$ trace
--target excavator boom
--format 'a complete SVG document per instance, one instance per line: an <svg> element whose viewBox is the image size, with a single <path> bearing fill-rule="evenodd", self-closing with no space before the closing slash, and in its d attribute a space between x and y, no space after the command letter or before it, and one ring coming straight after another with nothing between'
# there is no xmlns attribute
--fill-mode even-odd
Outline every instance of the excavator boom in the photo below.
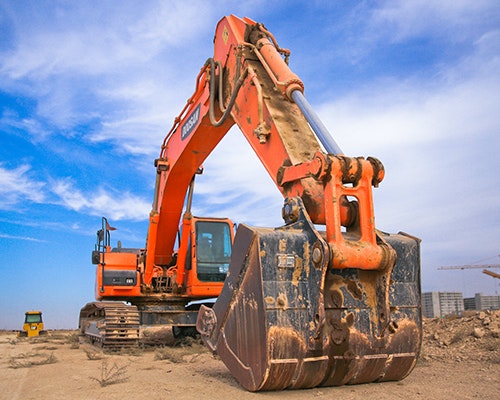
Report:
<svg viewBox="0 0 500 400"><path fill-rule="evenodd" d="M153 209L151 213L147 246L148 259L145 269L145 283L149 284L154 275L155 266L164 266L170 264L186 192L193 175L231 127L236 123L285 198L297 196L301 198L313 223L326 225L328 240L342 256L333 261L339 268L354 267L365 269L376 269L392 263L394 256L388 247L378 246L374 222L371 187L378 185L385 175L381 161L371 157L367 159L345 157L315 115L302 93L304 84L288 67L280 54L289 54L288 50L279 48L274 38L262 25L251 20L230 16L222 19L216 28L214 58L208 59L197 77L195 91L166 137L156 164L158 173ZM340 234L341 226L355 226L360 229L361 239L366 245L361 259L356 260L359 250L347 241L343 241ZM322 145L335 154L324 152L316 136L324 139Z"/></svg>

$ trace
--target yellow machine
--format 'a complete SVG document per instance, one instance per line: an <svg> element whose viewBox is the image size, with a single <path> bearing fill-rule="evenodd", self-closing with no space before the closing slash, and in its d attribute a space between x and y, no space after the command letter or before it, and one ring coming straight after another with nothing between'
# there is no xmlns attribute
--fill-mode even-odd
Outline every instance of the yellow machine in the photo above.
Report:
<svg viewBox="0 0 500 400"><path fill-rule="evenodd" d="M25 313L25 321L23 326L23 330L19 332L19 336L26 337L32 337L42 335L46 333L42 319L42 311L29 311Z"/></svg>

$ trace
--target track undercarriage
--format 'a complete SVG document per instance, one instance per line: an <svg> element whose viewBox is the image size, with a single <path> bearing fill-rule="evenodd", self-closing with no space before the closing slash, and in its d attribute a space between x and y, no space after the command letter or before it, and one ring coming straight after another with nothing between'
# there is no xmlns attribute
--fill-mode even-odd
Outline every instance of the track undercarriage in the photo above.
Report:
<svg viewBox="0 0 500 400"><path fill-rule="evenodd" d="M138 346L139 342L139 327L140 329L139 313L137 307L118 302L95 302L89 303L81 309L79 323L80 334L86 340L92 344L101 347L105 350L112 351L119 350L125 348L133 348Z"/></svg>
<svg viewBox="0 0 500 400"><path fill-rule="evenodd" d="M139 347L141 335L140 331L141 327L167 326L172 328L173 338L179 339L189 336L193 337L198 335L195 325L200 304L211 305L214 299L201 300L189 303L187 299L174 296L150 294L143 297L133 299L133 305L126 304L121 301L99 301L86 304L80 311L79 327L81 337L86 341L105 350L113 351L125 348Z"/></svg>

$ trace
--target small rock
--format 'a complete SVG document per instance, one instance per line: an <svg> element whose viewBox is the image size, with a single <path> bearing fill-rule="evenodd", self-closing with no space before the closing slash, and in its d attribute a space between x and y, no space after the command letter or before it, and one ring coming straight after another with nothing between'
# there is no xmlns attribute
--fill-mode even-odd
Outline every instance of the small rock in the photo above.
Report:
<svg viewBox="0 0 500 400"><path fill-rule="evenodd" d="M484 320L486 316L485 312L482 312L482 311L478 313L478 319L483 320Z"/></svg>
<svg viewBox="0 0 500 400"><path fill-rule="evenodd" d="M473 336L479 339L480 338L482 338L485 334L485 332L480 328L474 328L473 332Z"/></svg>

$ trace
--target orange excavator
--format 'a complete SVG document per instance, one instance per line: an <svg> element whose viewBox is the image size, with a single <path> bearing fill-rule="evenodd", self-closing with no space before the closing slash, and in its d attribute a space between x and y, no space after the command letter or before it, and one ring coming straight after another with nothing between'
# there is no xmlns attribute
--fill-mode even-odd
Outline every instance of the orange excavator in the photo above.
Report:
<svg viewBox="0 0 500 400"><path fill-rule="evenodd" d="M304 83L288 67L289 51L280 47L274 37L264 26L249 19L227 16L218 23L214 40L214 56L208 59L197 77L195 90L164 140L156 166L156 184L146 244L144 249L110 248L110 225L104 218L92 259L96 267L96 302L87 304L80 312L81 333L108 347L137 342L141 325L166 324L173 326L175 334L188 334L195 326L208 348L217 354L242 386L251 391L305 388L403 379L414 367L420 351L422 334L420 295L420 240L405 233L391 234L376 230L371 190L384 179L384 167L377 158L346 157L304 97ZM191 212L195 175L201 172L202 164L231 127L236 124L285 198L282 213L284 225L276 228L253 227L240 223L233 238L234 224L228 219L194 217Z"/></svg>

